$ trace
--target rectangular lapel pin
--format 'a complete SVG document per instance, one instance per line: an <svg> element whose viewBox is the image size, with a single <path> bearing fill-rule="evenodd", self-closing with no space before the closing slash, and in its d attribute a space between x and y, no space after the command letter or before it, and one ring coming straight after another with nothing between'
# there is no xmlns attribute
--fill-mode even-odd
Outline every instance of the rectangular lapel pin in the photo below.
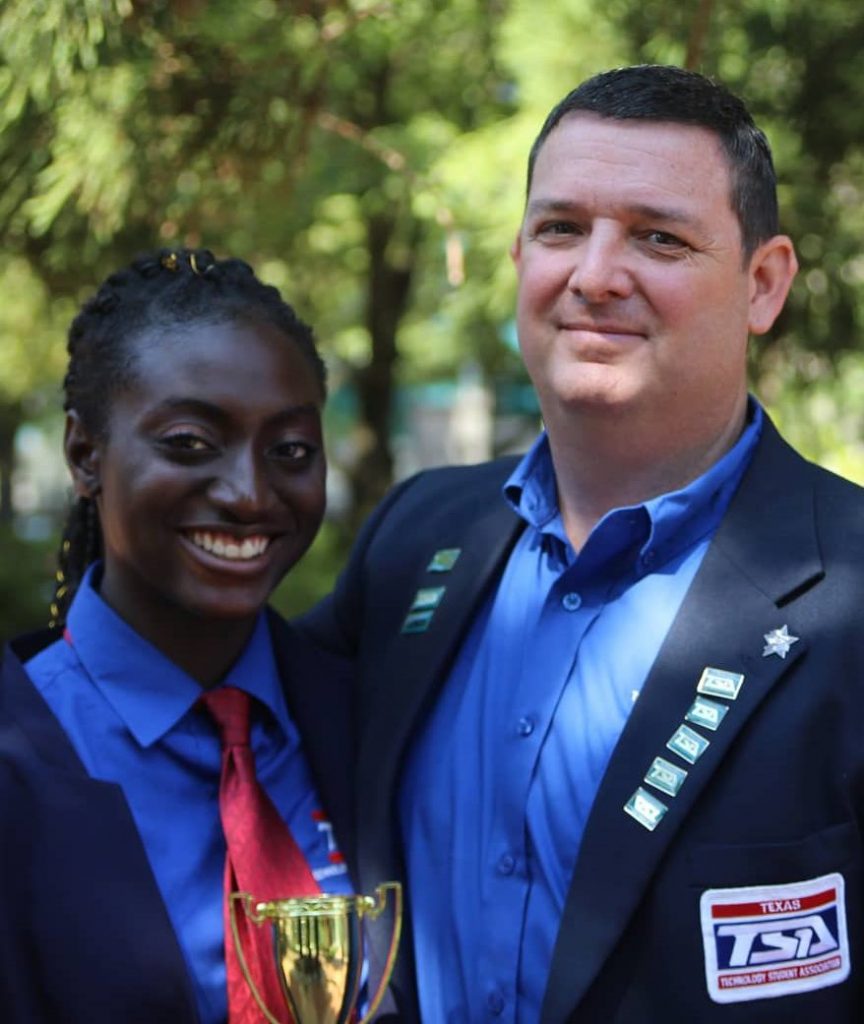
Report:
<svg viewBox="0 0 864 1024"><path fill-rule="evenodd" d="M703 697L697 697L685 716L686 720L695 724L700 725L712 731L716 731L728 711L729 707Z"/></svg>
<svg viewBox="0 0 864 1024"><path fill-rule="evenodd" d="M658 756L653 761L643 781L669 796L676 796L688 774L687 770L681 768Z"/></svg>
<svg viewBox="0 0 864 1024"><path fill-rule="evenodd" d="M710 667L706 667L697 685L697 692L704 695L721 697L731 700L736 700L744 680L744 675L742 674Z"/></svg>
<svg viewBox="0 0 864 1024"><path fill-rule="evenodd" d="M461 553L461 548L448 548L436 551L426 568L428 572L442 573L446 572L450 572L453 568Z"/></svg>
<svg viewBox="0 0 864 1024"><path fill-rule="evenodd" d="M695 764L710 744L709 740L682 723L665 746L691 764Z"/></svg>
<svg viewBox="0 0 864 1024"><path fill-rule="evenodd" d="M435 610L443 598L446 588L442 587L422 588L417 591L401 628L401 634L413 634L425 632L431 623Z"/></svg>
<svg viewBox="0 0 864 1024"><path fill-rule="evenodd" d="M667 805L655 797L642 787L638 788L624 806L624 811L649 831L653 831L666 813L668 809Z"/></svg>

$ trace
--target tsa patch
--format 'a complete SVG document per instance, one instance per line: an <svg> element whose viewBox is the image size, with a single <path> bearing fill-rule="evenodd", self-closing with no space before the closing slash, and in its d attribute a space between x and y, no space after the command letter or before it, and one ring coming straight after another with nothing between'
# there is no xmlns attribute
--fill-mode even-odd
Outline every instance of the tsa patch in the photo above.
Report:
<svg viewBox="0 0 864 1024"><path fill-rule="evenodd" d="M708 992L714 1002L721 1003L740 1002L812 991L842 983L851 972L845 910L844 879L838 872L803 882L779 885L706 890L699 901Z"/></svg>

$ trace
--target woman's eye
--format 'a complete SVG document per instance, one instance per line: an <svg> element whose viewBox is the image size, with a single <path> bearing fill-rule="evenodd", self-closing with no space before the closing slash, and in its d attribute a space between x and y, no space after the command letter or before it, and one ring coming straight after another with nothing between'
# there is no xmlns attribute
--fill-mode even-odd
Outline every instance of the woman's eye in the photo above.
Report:
<svg viewBox="0 0 864 1024"><path fill-rule="evenodd" d="M275 446L273 450L273 454L280 459L292 462L298 462L310 458L315 450L312 446L303 442L291 441L286 441Z"/></svg>
<svg viewBox="0 0 864 1024"><path fill-rule="evenodd" d="M198 435L190 432L178 432L163 436L160 440L161 444L174 451L183 452L206 452L212 450L212 445L207 441Z"/></svg>

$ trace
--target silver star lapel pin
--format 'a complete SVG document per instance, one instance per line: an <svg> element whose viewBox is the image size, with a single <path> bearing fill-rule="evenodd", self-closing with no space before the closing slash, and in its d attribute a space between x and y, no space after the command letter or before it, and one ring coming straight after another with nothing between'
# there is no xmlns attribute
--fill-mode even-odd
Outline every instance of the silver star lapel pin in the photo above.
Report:
<svg viewBox="0 0 864 1024"><path fill-rule="evenodd" d="M785 623L783 626L764 635L765 645L763 649L763 657L767 657L774 654L784 660L792 645L797 642L801 638L791 635L788 631L788 627Z"/></svg>

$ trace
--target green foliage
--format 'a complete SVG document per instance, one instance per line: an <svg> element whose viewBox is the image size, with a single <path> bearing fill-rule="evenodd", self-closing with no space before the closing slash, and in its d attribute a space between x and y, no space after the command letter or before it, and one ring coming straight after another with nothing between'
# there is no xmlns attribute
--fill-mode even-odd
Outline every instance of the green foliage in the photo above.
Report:
<svg viewBox="0 0 864 1024"><path fill-rule="evenodd" d="M864 485L864 355L855 352L844 353L833 363L823 354L798 350L791 345L780 345L765 361L760 382L760 390L770 413L781 431L791 444L814 461L850 479Z"/></svg>
<svg viewBox="0 0 864 1024"><path fill-rule="evenodd" d="M0 427L8 431L56 398L63 363L62 326L84 294L136 252L160 244L202 244L249 258L314 323L329 361L339 429L330 451L343 470L371 481L357 501L368 502L387 480L386 448L392 387L452 376L470 361L501 394L525 378L512 342L515 279L507 253L520 219L527 151L549 107L585 76L607 67L640 61L686 62L722 79L745 97L775 150L785 227L797 243L802 268L787 309L771 336L753 349L752 379L785 430L813 456L861 479L864 382L856 350L864 318L864 85L859 69L864 42L864 6L845 0L607 0L557 0L248 0L6 0L0 14L0 284L16 300L0 309ZM326 589L341 549L341 532L329 527L308 559L289 576L277 599L298 607Z"/></svg>
<svg viewBox="0 0 864 1024"><path fill-rule="evenodd" d="M29 404L32 413L49 400L57 400L54 390L62 375L64 362L63 337L66 323L75 308L69 300L51 300L44 283L27 261L19 257L0 257L0 293L8 299L0 304L0 405Z"/></svg>
<svg viewBox="0 0 864 1024"><path fill-rule="evenodd" d="M1 125L8 124L20 115L29 101L43 109L50 107L57 95L70 85L80 70L90 71L97 67L101 47L116 18L128 17L132 11L131 0L56 0L52 3L8 3L0 12L0 39L4 67L0 73L0 94L3 98Z"/></svg>
<svg viewBox="0 0 864 1024"><path fill-rule="evenodd" d="M56 548L53 542L35 543L18 539L9 526L0 523L0 633L0 642L20 633L44 627L48 620L48 608L53 588Z"/></svg>
<svg viewBox="0 0 864 1024"><path fill-rule="evenodd" d="M303 612L329 593L344 562L351 540L336 523L325 522L312 546L301 561L287 575L272 596L271 604L284 615L293 616Z"/></svg>

